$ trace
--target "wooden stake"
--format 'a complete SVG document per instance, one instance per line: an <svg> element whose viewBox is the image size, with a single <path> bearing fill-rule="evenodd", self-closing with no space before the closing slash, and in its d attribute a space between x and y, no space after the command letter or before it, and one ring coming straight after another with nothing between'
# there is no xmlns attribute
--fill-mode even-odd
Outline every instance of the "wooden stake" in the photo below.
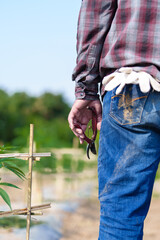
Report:
<svg viewBox="0 0 160 240"><path fill-rule="evenodd" d="M19 215L26 215L28 211L28 209L26 208L22 208L24 209L16 209L12 211L10 211L0 212L0 217L8 216ZM34 206L31 207L31 215L42 215L42 213L40 212L35 212L37 211L47 209L51 207L51 204L49 203L47 204L45 204Z"/></svg>
<svg viewBox="0 0 160 240"><path fill-rule="evenodd" d="M6 153L8 154L0 154L0 158L11 158L9 157L15 158L19 158L23 159L28 160L29 156L30 157L29 153L8 153L10 154ZM51 153L49 152L47 153L33 153L34 160L37 160L37 158L44 157L50 157L51 155Z"/></svg>
<svg viewBox="0 0 160 240"><path fill-rule="evenodd" d="M29 240L30 233L31 217L31 201L32 185L32 173L33 157L33 141L34 129L34 125L32 124L30 124L30 133L29 150L29 164L28 181L28 191L27 208L27 223L26 236L26 240Z"/></svg>
<svg viewBox="0 0 160 240"><path fill-rule="evenodd" d="M40 215L44 214L41 212L37 212L37 211L49 208L52 206L49 204L45 204L32 207L31 206L32 185L32 173L33 161L39 161L40 159L40 157L47 157L51 156L51 153L33 153L34 149L33 141L34 131L34 125L32 124L30 124L30 134L29 149L29 153L14 153L0 154L0 159L3 158L15 158L15 157L30 161L29 162L28 179L27 204L27 208L21 209L17 209L12 211L0 212L0 217L6 216L19 215L27 215L27 219L26 236L26 240L29 240L30 234L31 219L31 215Z"/></svg>

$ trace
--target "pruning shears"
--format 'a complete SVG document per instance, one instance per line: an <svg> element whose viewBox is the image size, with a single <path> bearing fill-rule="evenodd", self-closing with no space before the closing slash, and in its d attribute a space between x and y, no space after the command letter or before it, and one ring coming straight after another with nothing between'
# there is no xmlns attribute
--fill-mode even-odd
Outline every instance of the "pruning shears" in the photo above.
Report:
<svg viewBox="0 0 160 240"><path fill-rule="evenodd" d="M85 134L83 130L82 130L84 134L84 140L88 143L87 148L87 155L88 159L90 159L89 152L90 150L95 156L97 153L95 145L95 141L97 134L97 116L94 108L92 107L87 107L88 110L92 111L92 126L93 134L91 138L88 138ZM80 125L79 124L75 124L75 127L78 128L82 129Z"/></svg>

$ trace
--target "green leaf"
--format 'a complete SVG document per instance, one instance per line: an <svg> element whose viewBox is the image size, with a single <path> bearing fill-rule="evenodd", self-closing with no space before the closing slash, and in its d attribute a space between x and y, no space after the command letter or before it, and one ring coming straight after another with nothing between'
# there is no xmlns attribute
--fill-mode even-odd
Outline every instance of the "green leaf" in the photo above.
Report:
<svg viewBox="0 0 160 240"><path fill-rule="evenodd" d="M18 148L15 146L4 146L3 144L3 149L5 150L9 150L7 151L12 150L12 151Z"/></svg>
<svg viewBox="0 0 160 240"><path fill-rule="evenodd" d="M5 182L3 182L1 183L0 184L1 185L12 187L14 188L21 189L19 187L13 184Z"/></svg>
<svg viewBox="0 0 160 240"><path fill-rule="evenodd" d="M3 145L4 146L0 146L0 150L3 151L5 150L5 146Z"/></svg>
<svg viewBox="0 0 160 240"><path fill-rule="evenodd" d="M0 158L0 163L7 161L8 161L8 158L2 158L1 160Z"/></svg>
<svg viewBox="0 0 160 240"><path fill-rule="evenodd" d="M11 171L16 175L23 180L25 180L22 178L25 178L25 175L20 173L20 172L16 170L12 167L10 167L6 166L7 169Z"/></svg>
<svg viewBox="0 0 160 240"><path fill-rule="evenodd" d="M12 172L16 172L24 178L25 178L25 176L24 172L20 169L18 168L16 164L12 164L8 163L10 164L6 163L5 162L4 167L12 171ZM12 169L13 170L11 170L11 169Z"/></svg>
<svg viewBox="0 0 160 240"><path fill-rule="evenodd" d="M17 160L21 161L25 161L23 159L15 158L2 158L1 160L0 158L0 162L12 162L13 164L13 161L17 161Z"/></svg>
<svg viewBox="0 0 160 240"><path fill-rule="evenodd" d="M7 166L19 168L20 167L16 166L18 165L13 162L7 161L2 165L5 167Z"/></svg>
<svg viewBox="0 0 160 240"><path fill-rule="evenodd" d="M4 146L0 146L0 151L3 153L7 151L8 153L11 149L13 151L18 148L16 147L10 146L6 146L2 145Z"/></svg>
<svg viewBox="0 0 160 240"><path fill-rule="evenodd" d="M12 161L16 160L17 161L21 161L25 162L26 161L20 158L12 157L11 157L7 159Z"/></svg>
<svg viewBox="0 0 160 240"><path fill-rule="evenodd" d="M11 204L9 196L6 191L1 188L0 189L0 195L10 208L12 211Z"/></svg>

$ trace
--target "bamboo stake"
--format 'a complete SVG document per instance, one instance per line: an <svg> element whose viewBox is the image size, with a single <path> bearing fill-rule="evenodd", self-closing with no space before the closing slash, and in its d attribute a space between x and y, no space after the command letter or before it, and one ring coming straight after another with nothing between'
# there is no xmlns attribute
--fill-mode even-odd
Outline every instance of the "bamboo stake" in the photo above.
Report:
<svg viewBox="0 0 160 240"><path fill-rule="evenodd" d="M0 158L8 158L12 157L17 158L26 158L28 161L28 158L31 156L27 153L15 153L7 154L9 153L5 154L0 154ZM35 158L42 157L50 157L51 155L51 153L49 152L45 153L33 153L33 157Z"/></svg>
<svg viewBox="0 0 160 240"><path fill-rule="evenodd" d="M26 240L29 240L30 233L31 217L31 201L32 185L32 173L33 157L33 141L34 129L34 125L32 124L30 124L30 133L29 150L29 164L28 181L28 191L27 208L27 221L26 236Z"/></svg>
<svg viewBox="0 0 160 240"><path fill-rule="evenodd" d="M19 215L26 215L28 211L28 209L26 208L22 208L24 209L16 209L12 211L10 211L0 212L0 217L8 216ZM40 211L40 213L38 212L36 213L35 211L43 210L51 207L51 206L50 202L49 204L44 204L31 207L31 215L42 215Z"/></svg>
<svg viewBox="0 0 160 240"><path fill-rule="evenodd" d="M34 125L32 124L30 124L30 133L29 150L29 154L27 153L18 153L4 154L0 154L0 159L3 158L15 157L30 161L29 162L28 179L27 205L27 208L21 209L17 209L12 211L0 212L0 217L6 216L19 215L27 215L27 219L26 236L26 240L29 240L30 234L31 219L31 215L41 215L44 213L40 212L35 212L37 211L49 208L51 207L51 204L45 204L32 207L31 204L32 186L32 175L33 161L39 161L40 159L40 157L47 157L51 156L51 153L33 153L34 148L33 143L34 129Z"/></svg>

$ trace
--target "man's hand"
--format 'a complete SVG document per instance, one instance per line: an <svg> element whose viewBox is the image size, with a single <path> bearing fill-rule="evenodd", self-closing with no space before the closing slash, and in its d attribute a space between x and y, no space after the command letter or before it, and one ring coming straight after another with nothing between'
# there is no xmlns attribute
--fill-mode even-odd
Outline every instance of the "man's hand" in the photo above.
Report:
<svg viewBox="0 0 160 240"><path fill-rule="evenodd" d="M92 100L83 100L77 99L74 103L68 117L68 121L71 129L76 136L80 139L80 143L82 144L84 140L84 133L90 120L92 119L92 112L86 107L93 107L96 113L97 117L97 129L100 130L102 118L102 107L100 101L98 100L90 101ZM80 125L81 129L79 128L75 128L76 124Z"/></svg>

